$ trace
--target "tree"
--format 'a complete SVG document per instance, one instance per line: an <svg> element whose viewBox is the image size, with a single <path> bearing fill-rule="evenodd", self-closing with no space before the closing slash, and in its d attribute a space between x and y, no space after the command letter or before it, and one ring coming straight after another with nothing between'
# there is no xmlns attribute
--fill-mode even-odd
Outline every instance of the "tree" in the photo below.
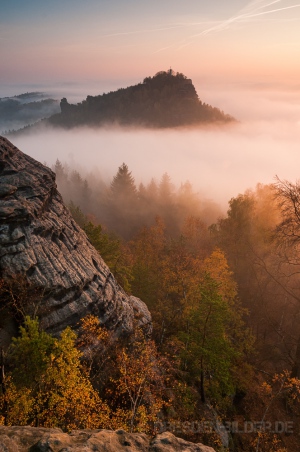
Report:
<svg viewBox="0 0 300 452"><path fill-rule="evenodd" d="M172 196L174 189L173 185L172 184L171 179L168 173L164 173L162 177L158 188L159 192L159 196L162 204L169 204L171 201Z"/></svg>
<svg viewBox="0 0 300 452"><path fill-rule="evenodd" d="M184 367L198 383L198 388L202 403L206 402L206 390L208 389L211 397L215 400L234 393L236 383L234 376L235 363L242 356L247 340L251 343L247 335L242 319L242 312L235 303L236 294L233 281L230 281L230 274L227 269L220 268L213 277L210 273L210 265L219 256L213 256L207 263L207 267L198 286L185 309L186 327L178 335L183 344L181 355Z"/></svg>
<svg viewBox="0 0 300 452"><path fill-rule="evenodd" d="M114 197L125 199L130 199L136 197L137 191L134 179L131 172L129 170L127 165L124 162L118 169L117 175L116 173L111 184L111 191Z"/></svg>
<svg viewBox="0 0 300 452"><path fill-rule="evenodd" d="M68 178L68 174L62 163L61 163L59 159L57 159L53 168L54 172L56 173L56 177L59 182L64 181Z"/></svg>
<svg viewBox="0 0 300 452"><path fill-rule="evenodd" d="M88 222L83 227L83 229L86 233L91 243L99 253L114 275L118 282L126 291L130 291L131 287L130 284L132 280L131 268L129 264L130 260L127 249L115 235L104 232L101 225L95 226L92 222Z"/></svg>
<svg viewBox="0 0 300 452"><path fill-rule="evenodd" d="M162 407L167 406L168 402L166 395L166 383L168 379L168 362L158 352L154 342L144 335L142 329L136 328L132 336L116 340L112 340L113 335L102 327L95 316L90 315L81 320L81 325L78 338L78 346L84 349L84 360L92 371L94 383L112 410L110 415L112 428L123 428L130 431L152 432L154 423Z"/></svg>
<svg viewBox="0 0 300 452"><path fill-rule="evenodd" d="M139 202L138 195L133 176L129 170L127 165L124 162L119 168L117 174L115 175L111 184L108 211L109 217L108 222L108 226L118 234L125 238L129 238L137 231L139 222L139 208L138 210Z"/></svg>
<svg viewBox="0 0 300 452"><path fill-rule="evenodd" d="M164 256L166 243L165 230L165 225L163 221L160 217L156 217L155 224L151 227L145 227L140 230L135 239L130 242L130 248L133 259L133 264L132 269L133 275L132 290L136 295L146 302L151 312L157 310L157 304L159 297L159 289L163 274L162 273L162 267L164 264Z"/></svg>
<svg viewBox="0 0 300 452"><path fill-rule="evenodd" d="M86 216L82 211L79 206L75 205L73 201L71 201L68 206L69 209L72 215L72 216L78 225L82 228L84 227L87 222L88 224L88 220Z"/></svg>
<svg viewBox="0 0 300 452"><path fill-rule="evenodd" d="M76 335L70 328L66 328L59 339L53 337L43 331L39 331L38 320L26 317L24 327L20 327L20 336L13 340L9 356L12 369L8 382L6 393L1 395L1 405L7 409L4 415L6 424L11 425L15 424L51 427L59 427L66 431L76 428L93 428L106 427L110 426L109 415L109 410L106 404L102 402L98 394L93 388L80 362L81 353L75 347Z"/></svg>
<svg viewBox="0 0 300 452"><path fill-rule="evenodd" d="M84 215L80 208L71 201L69 208L74 219L81 227L87 235L91 243L99 253L114 275L118 282L125 290L129 292L131 288L130 284L132 279L130 261L127 248L115 234L106 232L105 231L101 224L96 225L89 221L88 217Z"/></svg>
<svg viewBox="0 0 300 452"><path fill-rule="evenodd" d="M132 341L125 347L121 347L117 350L116 363L118 371L118 378L112 379L115 386L115 396L117 400L117 409L114 413L121 418L130 431L153 432L153 423L158 420L158 415L162 408L168 406L168 401L165 397L166 361L162 359L158 352L154 342L145 337L141 330L137 329Z"/></svg>
<svg viewBox="0 0 300 452"><path fill-rule="evenodd" d="M286 180L282 181L277 177L275 185L275 194L281 213L281 220L276 229L276 234L281 246L287 248L291 251L294 249L296 259L298 259L298 255L300 239L300 185L299 181L294 184Z"/></svg>
<svg viewBox="0 0 300 452"><path fill-rule="evenodd" d="M277 176L277 181L275 185L275 193L281 213L281 220L275 230L275 240L278 246L280 262L280 277L278 281L284 288L287 294L292 297L297 304L297 316L300 312L300 293L299 289L300 275L300 185L298 181L294 184L285 180L281 181ZM298 336L295 349L293 360L291 376L300 378L300 336Z"/></svg>
<svg viewBox="0 0 300 452"><path fill-rule="evenodd" d="M257 358L256 366L260 368L263 362L263 370L279 372L288 365L289 358L287 348L290 337L292 318L289 313L292 309L289 296L284 288L287 278L284 280L274 242L272 238L274 229L278 221L278 208L277 203L274 199L274 189L270 186L258 185L255 191L248 191L230 201L227 217L219 220L215 228L211 228L212 238L216 240L217 246L224 251L237 283L238 296L242 304L249 312L247 322L256 338Z"/></svg>
<svg viewBox="0 0 300 452"><path fill-rule="evenodd" d="M167 228L173 236L179 235L179 230L177 218L177 206L175 202L176 200L174 193L174 187L168 174L164 173L159 184L158 189L158 211L159 215L163 218Z"/></svg>

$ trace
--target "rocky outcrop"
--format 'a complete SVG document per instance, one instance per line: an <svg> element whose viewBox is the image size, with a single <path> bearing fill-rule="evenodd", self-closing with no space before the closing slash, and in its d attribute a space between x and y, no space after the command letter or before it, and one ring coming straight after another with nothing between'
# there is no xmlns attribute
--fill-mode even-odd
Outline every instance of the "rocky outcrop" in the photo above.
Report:
<svg viewBox="0 0 300 452"><path fill-rule="evenodd" d="M121 451L139 452L216 452L213 448L199 444L190 443L167 432L158 435L152 439L144 434L134 434L128 433L122 430L115 431L103 430L80 430L71 432L70 434L64 433L59 429L52 429L14 426L10 427L0 426L0 452L99 452L123 452Z"/></svg>
<svg viewBox="0 0 300 452"><path fill-rule="evenodd" d="M157 72L153 77L146 77L143 82L126 88L122 88L116 91L95 96L87 96L86 100L76 104L69 104L65 97L60 102L61 114L56 114L45 120L44 124L56 127L70 128L80 126L102 127L108 124L114 125L157 128L163 128L202 125L208 123L227 123L235 121L233 117L224 113L219 109L201 101L198 96L191 79L187 79L183 74L170 70Z"/></svg>
<svg viewBox="0 0 300 452"><path fill-rule="evenodd" d="M97 315L102 324L119 335L132 332L135 320L150 333L151 327L151 317L146 305L138 298L128 296L118 284L107 266L88 240L86 235L74 221L56 188L55 175L50 169L23 153L11 144L7 139L0 137L0 278L7 280L26 280L32 288L40 288L43 292L39 312L40 319L43 329L56 335L68 325L75 327L80 319L90 313Z"/></svg>

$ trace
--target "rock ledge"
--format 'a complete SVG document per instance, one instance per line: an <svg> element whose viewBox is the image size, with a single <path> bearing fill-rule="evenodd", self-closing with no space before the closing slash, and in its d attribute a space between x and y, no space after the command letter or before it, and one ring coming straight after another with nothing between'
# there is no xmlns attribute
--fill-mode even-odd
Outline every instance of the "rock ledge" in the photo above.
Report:
<svg viewBox="0 0 300 452"><path fill-rule="evenodd" d="M121 430L116 431L104 430L81 430L73 431L69 434L63 432L59 429L52 429L16 426L8 427L0 426L0 452L121 452L123 451L130 452L215 452L216 451L212 448L199 443L195 444L176 437L171 432L166 432L159 434L152 439L145 434L139 433L132 434Z"/></svg>

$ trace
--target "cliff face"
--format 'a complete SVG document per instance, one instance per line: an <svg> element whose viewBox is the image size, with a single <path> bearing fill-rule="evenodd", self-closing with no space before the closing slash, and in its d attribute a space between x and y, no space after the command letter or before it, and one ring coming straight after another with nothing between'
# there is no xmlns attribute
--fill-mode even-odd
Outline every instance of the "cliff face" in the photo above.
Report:
<svg viewBox="0 0 300 452"><path fill-rule="evenodd" d="M7 139L0 137L0 278L7 280L26 280L33 289L41 289L43 293L40 307L38 311L42 327L49 332L57 334L68 325L75 327L79 319L90 313L98 316L102 324L119 335L131 332L135 320L149 332L151 331L151 316L145 304L137 298L127 295L117 283L106 264L89 242L86 235L75 222L64 205L55 183L55 174L48 168L23 153L11 144Z"/></svg>

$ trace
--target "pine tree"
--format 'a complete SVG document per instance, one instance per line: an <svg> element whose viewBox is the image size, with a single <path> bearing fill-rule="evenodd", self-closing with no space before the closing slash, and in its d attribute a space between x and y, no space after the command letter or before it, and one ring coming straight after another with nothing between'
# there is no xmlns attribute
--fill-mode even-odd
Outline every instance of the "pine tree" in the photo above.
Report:
<svg viewBox="0 0 300 452"><path fill-rule="evenodd" d="M132 198L136 197L137 193L137 189L136 188L134 179L126 164L124 162L119 168L117 174L115 175L111 184L111 190L113 197L122 198Z"/></svg>
<svg viewBox="0 0 300 452"><path fill-rule="evenodd" d="M117 174L115 175L111 184L111 196L109 202L109 214L108 227L125 238L131 237L137 230L140 224L139 213L139 204L138 193L136 188L134 179L126 164L124 162L119 168Z"/></svg>

